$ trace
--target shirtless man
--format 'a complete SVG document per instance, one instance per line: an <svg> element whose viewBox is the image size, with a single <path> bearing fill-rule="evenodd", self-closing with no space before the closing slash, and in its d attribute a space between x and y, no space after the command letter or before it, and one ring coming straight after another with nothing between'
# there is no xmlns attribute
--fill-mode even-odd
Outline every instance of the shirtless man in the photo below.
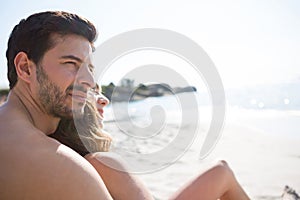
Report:
<svg viewBox="0 0 300 200"><path fill-rule="evenodd" d="M0 199L26 199L31 200L40 199L112 199L100 176L90 163L74 151L47 136L55 131L61 117L71 117L73 112L80 114L85 103L88 89L94 87L93 66L91 62L91 55L96 34L96 29L90 22L76 15L64 12L43 12L32 15L15 26L10 36L6 55L8 62L8 77L10 84L10 91L7 102L0 107L0 156L1 160L0 171Z"/></svg>

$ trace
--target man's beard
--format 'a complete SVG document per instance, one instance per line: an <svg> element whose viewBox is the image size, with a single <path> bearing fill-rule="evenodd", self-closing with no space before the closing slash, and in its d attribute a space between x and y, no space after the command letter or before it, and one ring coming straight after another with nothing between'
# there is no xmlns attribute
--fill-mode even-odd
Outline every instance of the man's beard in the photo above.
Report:
<svg viewBox="0 0 300 200"><path fill-rule="evenodd" d="M79 105L79 108L74 109L71 105L67 105L66 101L69 96L70 93L73 89L73 85L71 85L67 88L65 92L61 91L60 87L51 81L45 71L44 71L42 66L37 66L37 72L36 70L37 80L40 84L38 93L40 102L45 110L46 110L47 114L51 115L55 117L64 118L73 118L73 114L83 115L83 106L85 105ZM78 87L78 91L79 90L83 91L84 89Z"/></svg>

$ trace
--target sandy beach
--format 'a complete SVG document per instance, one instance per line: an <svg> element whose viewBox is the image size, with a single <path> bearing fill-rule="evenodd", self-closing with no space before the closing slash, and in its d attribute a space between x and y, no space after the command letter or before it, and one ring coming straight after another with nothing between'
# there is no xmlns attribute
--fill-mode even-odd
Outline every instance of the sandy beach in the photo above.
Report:
<svg viewBox="0 0 300 200"><path fill-rule="evenodd" d="M177 162L161 170L156 171L152 173L141 174L139 176L151 190L156 198L161 199L165 199L187 181L200 173L210 165L218 160L223 159L227 161L233 170L238 180L252 199L263 200L273 200L280 199L285 185L292 187L299 193L300 189L300 136L290 133L292 130L299 129L300 124L293 124L296 126L291 129L290 125L286 124L286 129L277 127L284 127L284 124L280 124L276 121L290 117L300 122L300 118L297 112L273 111L249 111L241 109L228 109L227 115L222 135L213 151L203 160L199 159L200 150L208 126L203 123L198 134L191 147ZM161 139L154 143L153 140L142 144L136 143L127 138L119 129L114 122L106 123L105 129L115 138L115 145L129 146L133 149L139 148L143 153L143 148L154 149L165 144L159 142ZM160 137L171 137L172 133L176 133L176 126L167 124L162 132L167 134ZM278 132L273 134L268 127L272 128ZM262 122L267 128L262 127L257 121Z"/></svg>

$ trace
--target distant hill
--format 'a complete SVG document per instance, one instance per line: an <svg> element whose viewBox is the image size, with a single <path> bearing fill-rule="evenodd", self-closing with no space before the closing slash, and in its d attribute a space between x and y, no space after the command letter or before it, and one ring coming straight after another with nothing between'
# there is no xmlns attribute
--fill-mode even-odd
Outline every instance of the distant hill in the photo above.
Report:
<svg viewBox="0 0 300 200"><path fill-rule="evenodd" d="M175 87L173 88L167 84L163 83L143 84L139 84L139 85L135 87L131 85L116 86L112 83L110 83L110 84L106 86L102 86L102 90L104 95L111 100L116 101L114 102L127 101L134 101L144 99L150 97L157 97L187 92L194 92L198 90L194 87L192 86L184 87Z"/></svg>
<svg viewBox="0 0 300 200"><path fill-rule="evenodd" d="M4 102L6 101L7 96L9 92L9 89L0 89L0 105Z"/></svg>

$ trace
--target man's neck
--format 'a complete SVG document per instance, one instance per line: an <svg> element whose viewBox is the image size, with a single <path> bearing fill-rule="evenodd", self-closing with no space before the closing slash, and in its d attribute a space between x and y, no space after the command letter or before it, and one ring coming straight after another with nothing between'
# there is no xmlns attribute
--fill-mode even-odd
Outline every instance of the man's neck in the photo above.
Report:
<svg viewBox="0 0 300 200"><path fill-rule="evenodd" d="M32 94L26 86L18 85L13 88L10 93L8 100L8 105L18 108L18 111L22 113L22 114L29 123L33 124L36 128L40 130L47 135L53 133L56 129L60 120L60 118L54 117L48 114L43 107L39 104L39 100L35 99L34 98Z"/></svg>

